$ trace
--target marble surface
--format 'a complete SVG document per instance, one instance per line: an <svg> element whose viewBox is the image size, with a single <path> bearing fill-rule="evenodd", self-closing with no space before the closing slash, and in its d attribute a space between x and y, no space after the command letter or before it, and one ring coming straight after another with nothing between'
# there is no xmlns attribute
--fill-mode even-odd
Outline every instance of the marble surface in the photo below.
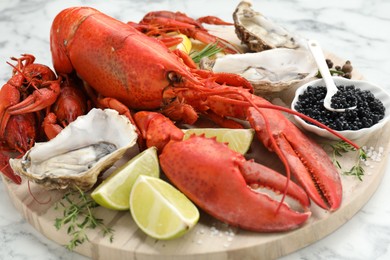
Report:
<svg viewBox="0 0 390 260"><path fill-rule="evenodd" d="M390 10L390 2L385 0L347 0L343 1L333 0L321 1L299 0L282 0L278 1L264 0L254 2L254 8L290 30L306 37L318 40L323 48L331 51L338 56L351 60L355 68L368 80L390 91L390 20L388 14ZM49 32L52 20L59 11L67 7L81 5L92 6L123 21L139 21L146 12L165 9L182 11L193 17L208 15L216 15L228 21L232 20L232 13L239 1L213 0L182 1L176 0L136 1L108 1L100 0L96 1L78 0L67 1L21 0L8 1L0 0L0 85L4 84L10 76L10 68L6 63L11 56L18 56L23 53L31 53L35 55L38 62L50 65L51 61L49 46ZM390 259L390 204L387 200L390 196L390 166L388 162L387 171L377 191L365 206L347 223L324 239L283 258L284 259ZM0 259L85 259L85 257L69 251L47 239L30 226L13 207L3 186L0 184Z"/></svg>

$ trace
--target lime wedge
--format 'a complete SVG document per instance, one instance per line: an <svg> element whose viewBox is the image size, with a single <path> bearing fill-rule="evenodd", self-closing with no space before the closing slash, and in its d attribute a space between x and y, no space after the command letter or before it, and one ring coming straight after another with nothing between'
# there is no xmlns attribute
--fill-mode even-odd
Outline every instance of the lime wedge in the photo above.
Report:
<svg viewBox="0 0 390 260"><path fill-rule="evenodd" d="M183 138L184 140L189 138L193 134L198 135L205 134L205 136L209 138L214 136L218 142L223 142L228 143L228 147L237 152L243 154L247 152L252 142L254 135L254 129L240 129L218 128L194 128L192 129L185 129L183 130L185 134Z"/></svg>
<svg viewBox="0 0 390 260"><path fill-rule="evenodd" d="M199 219L199 212L195 205L183 194L170 184L158 178L142 175L137 178L130 195L130 211L132 216L138 227L148 235L154 238L164 240L178 238L186 233L195 226Z"/></svg>
<svg viewBox="0 0 390 260"><path fill-rule="evenodd" d="M159 177L160 171L156 147L151 147L139 154L117 169L91 193L91 197L100 205L107 208L117 210L129 210L129 198L131 190L138 176L142 174L157 177Z"/></svg>

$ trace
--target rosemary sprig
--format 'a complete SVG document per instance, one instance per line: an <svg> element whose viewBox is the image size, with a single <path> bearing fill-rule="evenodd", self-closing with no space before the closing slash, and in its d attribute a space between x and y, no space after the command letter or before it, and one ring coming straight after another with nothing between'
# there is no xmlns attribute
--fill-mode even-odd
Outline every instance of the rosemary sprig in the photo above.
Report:
<svg viewBox="0 0 390 260"><path fill-rule="evenodd" d="M219 47L217 43L209 43L209 44L205 46L202 50L198 51L194 51L190 53L190 56L195 63L199 63L202 58L206 57L210 57L222 51L223 49Z"/></svg>
<svg viewBox="0 0 390 260"><path fill-rule="evenodd" d="M71 191L63 195L62 200L56 203L55 208L57 211L59 208L59 204L63 209L63 218L55 218L55 226L57 230L66 225L67 225L67 234L71 236L71 239L66 246L67 249L72 251L76 247L89 240L86 231L89 229L101 228L104 238L107 234L111 243L113 240L113 229L106 227L103 222L104 219L96 218L93 213L93 209L99 206L89 195L85 193L77 186L78 193L77 191Z"/></svg>
<svg viewBox="0 0 390 260"><path fill-rule="evenodd" d="M344 153L346 153L352 151L356 151L356 149L351 145L343 141L341 141L330 145L333 150L332 153L332 160L335 165L342 171L342 167L340 163L337 159L337 157L342 157ZM361 164L361 163L367 159L367 156L365 152L361 147L358 151L358 157L355 164L349 170L341 172L343 173L341 174L355 176L361 181L362 181L362 177L364 174L364 169Z"/></svg>

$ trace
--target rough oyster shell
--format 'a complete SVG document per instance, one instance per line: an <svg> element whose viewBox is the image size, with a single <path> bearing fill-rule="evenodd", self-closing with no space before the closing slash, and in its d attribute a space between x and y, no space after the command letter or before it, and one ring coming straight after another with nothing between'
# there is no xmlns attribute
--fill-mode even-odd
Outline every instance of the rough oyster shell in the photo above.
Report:
<svg viewBox="0 0 390 260"><path fill-rule="evenodd" d="M234 54L216 58L212 67L213 72L226 72L240 75L247 79L254 87L255 94L259 95L278 92L288 88L298 83L301 83L314 78L318 70L315 62L310 52L303 50L297 50L282 48L277 48L255 53Z"/></svg>
<svg viewBox="0 0 390 260"><path fill-rule="evenodd" d="M259 12L253 10L251 1L245 0L239 3L233 15L233 18L235 27L235 31L239 39L248 46L250 51L257 52L269 49L282 47L294 49L300 47L300 41L299 37L290 33L282 27L270 20Z"/></svg>
<svg viewBox="0 0 390 260"><path fill-rule="evenodd" d="M79 117L65 128L54 138L47 142L37 143L20 159L10 159L10 165L14 171L34 182L41 184L49 189L62 189L78 187L83 190L88 190L96 183L98 175L113 165L116 161L120 159L128 149L136 144L137 136L134 125L124 116L118 114L115 110L107 109L103 110L99 109L92 109L87 115Z"/></svg>

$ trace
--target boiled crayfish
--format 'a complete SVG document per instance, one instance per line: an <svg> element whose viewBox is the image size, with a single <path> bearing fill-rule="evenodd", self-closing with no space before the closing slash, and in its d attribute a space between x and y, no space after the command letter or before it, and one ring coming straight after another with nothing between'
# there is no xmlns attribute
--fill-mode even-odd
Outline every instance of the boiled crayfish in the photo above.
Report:
<svg viewBox="0 0 390 260"><path fill-rule="evenodd" d="M14 174L9 165L9 159L17 156L21 156L33 146L36 141L41 141L52 138L66 125L64 123L60 128L56 120L56 115L68 118L67 122L73 120L78 116L86 112L86 108L81 112L72 113L74 110L83 105L82 98L78 90L70 90L71 86L68 79L63 80L63 77L57 77L55 73L46 65L35 63L35 57L29 54L25 54L18 58L11 58L18 63L15 65L9 64L13 67L12 78L0 89L0 140L1 144L0 155L0 163L1 171L9 178L17 184L21 184L21 178ZM58 103L60 100L65 98L64 92L68 93L72 92L76 93L73 99L79 101L77 106L66 104L55 105L53 112L51 112L51 106ZM67 103L71 100L68 94L66 95ZM45 131L41 130L41 124L42 126ZM42 133L45 132L46 136Z"/></svg>
<svg viewBox="0 0 390 260"><path fill-rule="evenodd" d="M52 97L57 95L60 88L59 81L53 71L48 67L44 65L34 63L36 57L26 54L19 59L13 58L11 59L17 61L17 65L10 65L14 68L12 78L0 89L0 139L2 143L0 163L2 172L8 177L16 183L21 183L21 178L14 174L8 163L9 157L17 156L14 154L23 154L31 148L38 136L38 127L39 115L35 115L30 113L42 109L43 103L47 103L54 102Z"/></svg>
<svg viewBox="0 0 390 260"><path fill-rule="evenodd" d="M202 25L201 23L221 25L233 25L232 23L226 22L214 16L209 16L201 17L195 20L180 12L162 11L148 12L139 23L129 22L127 23L146 35L155 37L159 36L163 36L160 40L168 47L179 43L180 39L176 37L169 36L169 33L177 31L206 44L215 43L227 53L236 53L240 51L231 44L223 39L210 34L208 32Z"/></svg>

